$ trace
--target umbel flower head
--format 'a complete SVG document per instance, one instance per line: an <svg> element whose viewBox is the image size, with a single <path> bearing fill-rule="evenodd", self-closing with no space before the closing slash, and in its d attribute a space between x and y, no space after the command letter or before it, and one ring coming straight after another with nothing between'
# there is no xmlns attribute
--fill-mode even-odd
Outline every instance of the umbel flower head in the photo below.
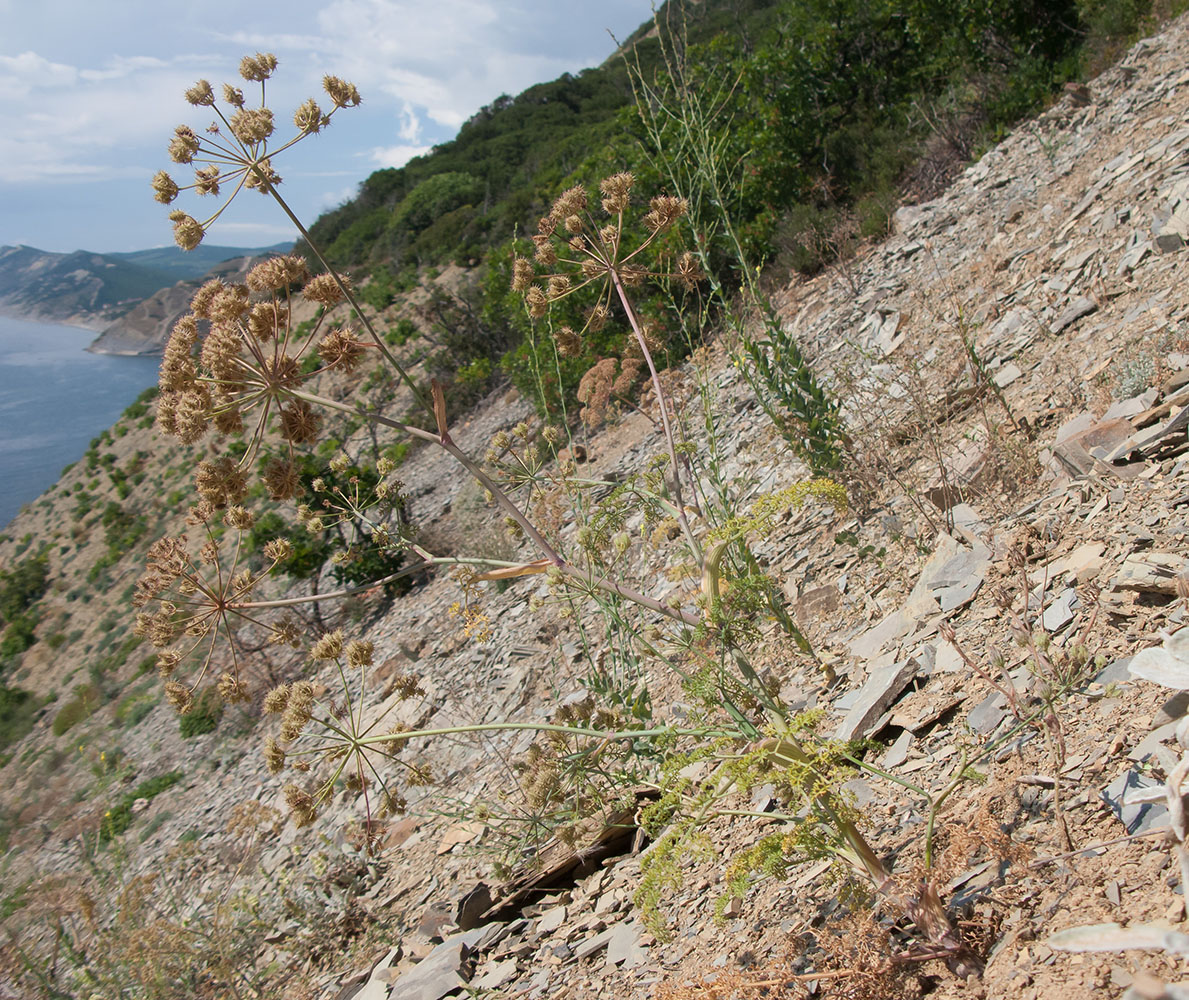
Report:
<svg viewBox="0 0 1189 1000"><path fill-rule="evenodd" d="M242 189L249 188L270 195L282 181L271 160L308 136L322 131L340 109L358 106L362 101L355 86L334 76L323 77L323 88L332 105L327 112L311 97L301 104L292 116L295 134L275 144L277 124L273 111L266 106L266 83L276 69L277 59L273 54L260 53L242 58L238 71L246 83L259 85L259 106L248 108L243 90L225 83L222 87L222 107L209 80L200 80L185 92L186 101L197 108L210 108L217 118L200 132L184 124L177 127L167 149L173 163L194 167L194 183L180 186L165 170L159 171L150 182L155 199L162 204L172 204L182 191L191 190L202 196L225 199L217 209L201 221L179 208L170 213L176 243L186 251L196 248L212 224Z"/></svg>
<svg viewBox="0 0 1189 1000"><path fill-rule="evenodd" d="M513 262L512 290L522 293L530 316L542 318L552 304L592 285L598 289L597 301L587 312L581 330L562 325L554 334L558 352L565 357L582 354L584 334L601 330L607 324L617 301L634 334L621 362L603 358L586 374L578 397L587 404L583 419L596 423L605 412L611 394L624 395L646 364L655 382L657 376L650 355L656 346L632 310L627 291L651 279L674 282L691 291L704 277L695 255L687 251L657 270L643 264L646 252L688 212L686 199L665 195L652 198L641 220L646 236L629 247L624 215L630 210L634 175L625 171L606 178L600 183L601 209L610 220L596 218L586 189L577 185L558 196L549 213L539 220L534 258L518 257Z"/></svg>
<svg viewBox="0 0 1189 1000"><path fill-rule="evenodd" d="M239 465L247 467L270 421L274 419L290 449L290 462L275 462L265 469L265 482L273 499L288 499L297 493L298 481L292 466L292 447L315 439L321 422L318 413L298 394L305 380L330 369L352 371L361 361L365 346L348 327L336 326L322 334L322 317L308 337L299 338L290 318L294 289L304 285L301 295L306 300L329 308L342 299L342 285L326 274L311 279L305 261L296 255L267 259L250 270L244 284L229 285L216 278L203 285L191 300L191 312L175 324L164 353L159 378L158 427L187 444L195 442L212 429L223 434L244 431L247 417L253 419L249 443ZM199 346L199 322L209 324L209 330ZM312 367L302 363L313 353L320 363Z"/></svg>

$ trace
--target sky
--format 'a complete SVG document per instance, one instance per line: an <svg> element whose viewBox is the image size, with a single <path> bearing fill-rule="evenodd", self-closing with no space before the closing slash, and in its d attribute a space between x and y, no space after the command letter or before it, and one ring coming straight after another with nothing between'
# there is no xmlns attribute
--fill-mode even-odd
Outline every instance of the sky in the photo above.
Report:
<svg viewBox="0 0 1189 1000"><path fill-rule="evenodd" d="M290 135L292 112L308 96L329 108L320 81L328 72L356 84L364 99L360 107L340 111L327 131L308 138L274 162L284 195L305 223L354 196L358 184L379 167L396 166L454 136L466 118L497 97L603 62L621 41L651 15L652 0L258 0L246 4L183 3L173 0L0 0L0 243L50 250L129 251L170 244L169 208L153 201L149 181L159 169L168 169L179 183L187 183L186 169L169 163L165 147L178 123L203 130L212 115L183 101L182 92L200 78L244 86L236 70L243 54L274 52L280 63L268 86L268 103L279 121L278 138ZM270 198L244 191L206 237L211 244L250 247L290 240L295 235ZM200 217L207 204L184 198L175 204Z"/></svg>

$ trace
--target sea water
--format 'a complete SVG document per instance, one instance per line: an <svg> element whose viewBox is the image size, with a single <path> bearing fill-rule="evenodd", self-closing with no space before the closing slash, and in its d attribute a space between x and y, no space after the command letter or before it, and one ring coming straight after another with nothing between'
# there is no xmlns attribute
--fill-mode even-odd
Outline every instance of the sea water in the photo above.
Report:
<svg viewBox="0 0 1189 1000"><path fill-rule="evenodd" d="M57 480L65 467L83 457L93 438L111 426L144 389L156 382L159 358L92 355L84 350L97 334L83 329L29 322L0 316L0 530L16 515L23 504L33 501Z"/></svg>

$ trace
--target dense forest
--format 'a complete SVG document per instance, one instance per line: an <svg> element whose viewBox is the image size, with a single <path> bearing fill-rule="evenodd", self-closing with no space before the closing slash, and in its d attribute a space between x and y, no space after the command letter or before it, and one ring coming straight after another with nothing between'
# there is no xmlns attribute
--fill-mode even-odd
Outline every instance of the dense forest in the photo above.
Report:
<svg viewBox="0 0 1189 1000"><path fill-rule="evenodd" d="M691 197L691 218L707 242L699 248L720 289L729 293L742 272L774 261L808 274L887 231L897 205L937 194L959 168L1068 84L1095 70L1153 18L1176 12L1146 0L756 0L728 5L670 0L603 65L494 99L464 124L456 137L398 169L380 169L363 182L355 199L320 217L310 230L329 261L365 281L364 298L379 310L419 284L419 276L453 262L472 270L471 290L442 314L446 344L430 369L441 380L466 371L454 398L473 399L502 372L527 391L549 395L523 345L529 324L518 301L506 295L514 239L534 233L537 220L562 189L629 169L640 179L637 190ZM696 141L714 149L717 179L682 177L680 158L707 160L692 147ZM608 344L595 337L562 377L568 389ZM732 240L707 215L730 212Z"/></svg>

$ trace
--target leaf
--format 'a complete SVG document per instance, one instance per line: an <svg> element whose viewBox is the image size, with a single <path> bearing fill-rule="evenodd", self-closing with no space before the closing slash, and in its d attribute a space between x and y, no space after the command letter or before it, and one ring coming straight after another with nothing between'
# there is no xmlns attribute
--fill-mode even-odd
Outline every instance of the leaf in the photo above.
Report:
<svg viewBox="0 0 1189 1000"><path fill-rule="evenodd" d="M1142 650L1133 657L1128 668L1133 676L1151 681L1176 690L1189 690L1189 627L1165 637L1163 645Z"/></svg>
<svg viewBox="0 0 1189 1000"><path fill-rule="evenodd" d="M1189 935L1171 930L1168 926L1155 924L1138 924L1126 928L1114 923L1105 923L1071 928L1055 933L1045 943L1055 951L1084 952L1120 951L1130 949L1162 950L1169 953L1183 955L1189 954Z"/></svg>
<svg viewBox="0 0 1189 1000"><path fill-rule="evenodd" d="M485 572L477 575L472 579L475 581L491 581L506 580L531 575L545 573L553 563L550 559L544 558L533 562L507 567L503 567Z"/></svg>
<svg viewBox="0 0 1189 1000"><path fill-rule="evenodd" d="M435 419L440 438L444 442L449 441L446 404L442 385L436 379L431 382L431 389Z"/></svg>

